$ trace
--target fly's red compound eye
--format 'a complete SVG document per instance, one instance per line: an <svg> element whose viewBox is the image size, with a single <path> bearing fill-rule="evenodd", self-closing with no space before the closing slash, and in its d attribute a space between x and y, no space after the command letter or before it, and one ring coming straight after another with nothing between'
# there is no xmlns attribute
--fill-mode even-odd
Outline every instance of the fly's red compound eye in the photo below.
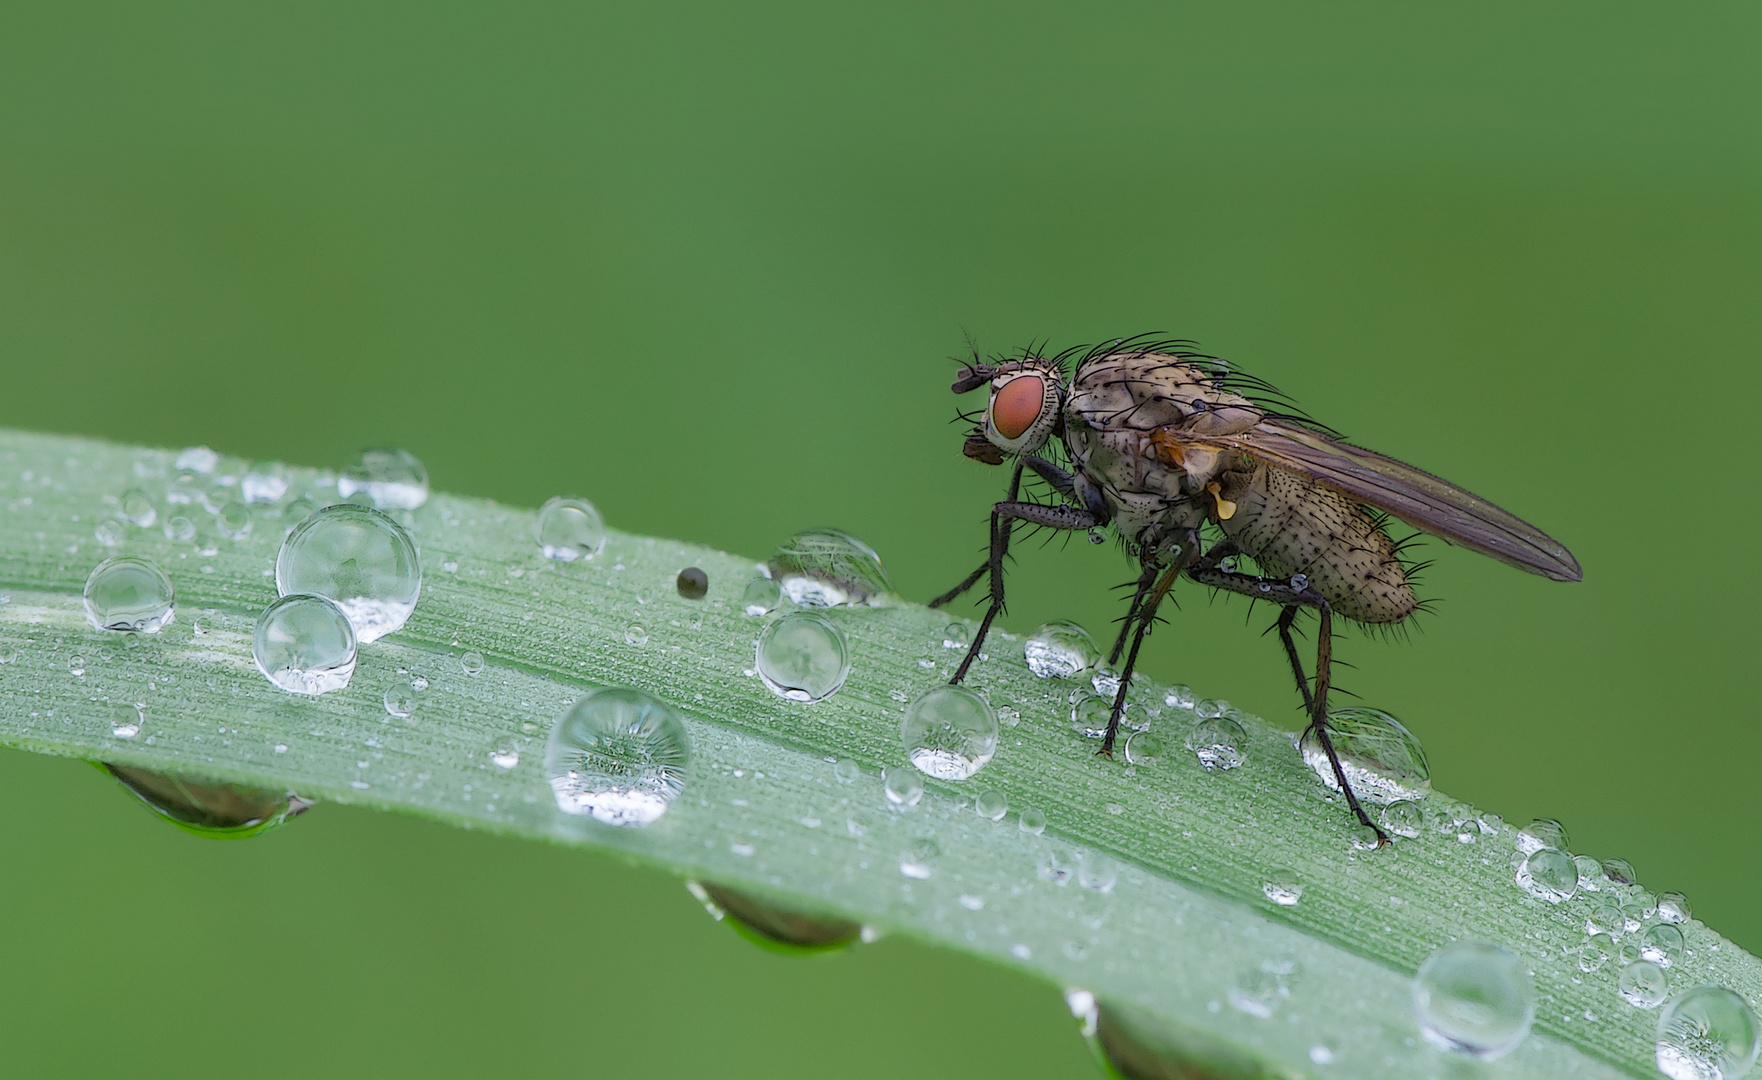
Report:
<svg viewBox="0 0 1762 1080"><path fill-rule="evenodd" d="M1016 440L1026 433L1038 418L1044 406L1044 382L1039 376L1022 375L1010 381L994 395L991 408L992 426L1006 440Z"/></svg>

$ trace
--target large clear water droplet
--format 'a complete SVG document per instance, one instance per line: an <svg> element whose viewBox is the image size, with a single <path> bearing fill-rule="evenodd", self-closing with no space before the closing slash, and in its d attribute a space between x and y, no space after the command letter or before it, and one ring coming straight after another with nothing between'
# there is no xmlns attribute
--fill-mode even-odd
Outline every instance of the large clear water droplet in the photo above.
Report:
<svg viewBox="0 0 1762 1080"><path fill-rule="evenodd" d="M365 493L377 508L415 510L427 501L429 494L429 478L423 463L413 455L401 449L381 447L364 450L356 463L344 469L337 479L338 496L346 500L359 493Z"/></svg>
<svg viewBox="0 0 1762 1080"><path fill-rule="evenodd" d="M1085 629L1073 621L1053 621L1040 626L1024 643L1024 655L1029 668L1037 676L1044 678L1069 678L1100 663L1101 654L1093 639Z"/></svg>
<svg viewBox="0 0 1762 1080"><path fill-rule="evenodd" d="M354 504L337 504L318 511L297 525L285 539L276 562L276 583L281 595L306 593L329 597L346 613L361 643L371 642L402 627L412 613L420 593L421 571L415 547L404 529L384 513Z"/></svg>
<svg viewBox="0 0 1762 1080"><path fill-rule="evenodd" d="M1668 923L1660 923L1647 928L1639 944L1642 958L1668 968L1676 958L1680 958L1686 944L1681 930L1675 925Z"/></svg>
<svg viewBox="0 0 1762 1080"><path fill-rule="evenodd" d="M900 738L912 763L920 770L933 777L948 780L964 780L979 771L991 759L997 748L999 729L995 713L987 702L975 692L963 686L941 685L918 697L908 708L900 726Z"/></svg>
<svg viewBox="0 0 1762 1080"><path fill-rule="evenodd" d="M258 619L253 637L253 654L260 671L274 684L292 693L315 695L347 687L354 671L357 657L357 638L350 620L340 607L328 598L311 594L291 594L272 603Z"/></svg>
<svg viewBox="0 0 1762 1080"><path fill-rule="evenodd" d="M1556 905L1571 898L1576 893L1578 878L1577 867L1570 855L1550 847L1535 849L1519 864L1515 877L1516 883L1532 896Z"/></svg>
<svg viewBox="0 0 1762 1080"><path fill-rule="evenodd" d="M1201 765L1208 770L1228 770L1240 766L1244 759L1246 732L1236 721L1222 716L1198 721L1192 725L1187 734L1185 744L1195 755Z"/></svg>
<svg viewBox="0 0 1762 1080"><path fill-rule="evenodd" d="M290 791L208 782L126 766L105 764L104 768L155 812L187 832L213 838L234 839L257 835L273 829L308 809L313 803Z"/></svg>
<svg viewBox="0 0 1762 1080"><path fill-rule="evenodd" d="M782 544L769 561L771 576L795 604L810 607L826 607L867 604L890 592L892 587L877 553L862 541L840 530L821 527L797 533Z"/></svg>
<svg viewBox="0 0 1762 1080"><path fill-rule="evenodd" d="M564 562L591 559L600 554L605 545L607 533L602 515L590 501L576 496L557 496L551 498L541 507L535 525L535 536L542 555L547 558Z"/></svg>
<svg viewBox="0 0 1762 1080"><path fill-rule="evenodd" d="M165 625L174 621L175 596L172 584L162 570L151 559L135 556L118 556L102 561L91 573L84 588L84 606L88 622L96 629L138 633L156 633Z"/></svg>
<svg viewBox="0 0 1762 1080"><path fill-rule="evenodd" d="M683 790L690 758L690 747L683 722L667 705L635 689L607 688L584 697L561 716L552 730L546 753L546 772L560 810L571 815L589 815L606 824L639 828L658 819Z"/></svg>
<svg viewBox="0 0 1762 1080"><path fill-rule="evenodd" d="M1667 995L1668 979L1662 967L1647 960L1639 959L1628 963L1622 970L1618 983L1618 992L1625 1001L1638 1008L1647 1009L1656 1007L1662 1003Z"/></svg>
<svg viewBox="0 0 1762 1080"><path fill-rule="evenodd" d="M1329 712L1328 732L1347 779L1359 800L1380 803L1419 799L1429 788L1429 767L1419 740L1389 713L1369 707L1347 707ZM1315 728L1306 731L1299 744L1304 760L1330 790L1339 791L1339 784Z"/></svg>
<svg viewBox="0 0 1762 1080"><path fill-rule="evenodd" d="M824 700L840 688L848 675L850 667L847 645L843 634L828 620L816 614L797 612L769 624L758 639L755 668L765 685L779 695L793 701L810 703Z"/></svg>
<svg viewBox="0 0 1762 1080"><path fill-rule="evenodd" d="M1413 1006L1423 1034L1433 1044L1482 1058L1495 1058L1515 1048L1529 1032L1534 1015L1535 997L1529 976L1516 956L1496 944L1463 940L1435 951L1422 965L1413 984Z"/></svg>
<svg viewBox="0 0 1762 1080"><path fill-rule="evenodd" d="M1737 1080L1750 1072L1762 1047L1762 1029L1753 1011L1739 995L1721 986L1700 986L1673 999L1660 1017L1655 1044L1655 1060L1659 1071L1672 1080Z"/></svg>
<svg viewBox="0 0 1762 1080"><path fill-rule="evenodd" d="M862 940L862 924L834 917L801 912L733 889L705 882L688 882L688 888L714 917L730 926L747 939L770 950L795 954L828 952L846 948Z"/></svg>
<svg viewBox="0 0 1762 1080"><path fill-rule="evenodd" d="M1168 750L1162 737L1148 730L1132 732L1128 737L1125 746L1126 763L1140 767L1151 767L1161 764L1168 754Z"/></svg>

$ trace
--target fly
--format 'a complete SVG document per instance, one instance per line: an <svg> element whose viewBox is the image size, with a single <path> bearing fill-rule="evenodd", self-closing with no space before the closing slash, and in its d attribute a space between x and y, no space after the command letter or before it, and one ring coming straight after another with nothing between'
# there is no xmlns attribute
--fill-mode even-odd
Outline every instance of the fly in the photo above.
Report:
<svg viewBox="0 0 1762 1080"><path fill-rule="evenodd" d="M1410 567L1385 523L1390 516L1429 534L1555 581L1580 581L1581 568L1566 547L1505 510L1436 476L1354 445L1290 408L1276 389L1191 349L1192 342L1137 338L1042 357L1033 353L965 364L951 389L959 395L988 386L990 399L963 446L965 455L992 466L1012 462L1007 496L992 508L988 559L931 607L942 607L989 575L989 607L951 684L963 681L1004 601L1004 563L1016 523L1099 535L1111 525L1142 569L1108 663L1126 656L1100 752L1110 758L1140 649L1169 590L1179 578L1281 606L1277 629L1309 719L1353 814L1385 843L1388 836L1366 815L1342 768L1327 727L1334 620L1386 627L1404 623L1419 610ZM1293 623L1305 608L1319 616L1313 685L1292 636ZM1059 497L1053 504L1020 499L1024 468L1042 479ZM1241 555L1252 560L1259 574L1236 569Z"/></svg>

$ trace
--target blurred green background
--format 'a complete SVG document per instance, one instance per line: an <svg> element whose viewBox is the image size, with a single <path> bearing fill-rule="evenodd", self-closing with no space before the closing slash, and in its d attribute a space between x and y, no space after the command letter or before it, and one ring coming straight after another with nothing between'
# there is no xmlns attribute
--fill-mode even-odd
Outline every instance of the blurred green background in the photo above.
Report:
<svg viewBox="0 0 1762 1080"><path fill-rule="evenodd" d="M1559 586L1434 542L1426 593L1445 600L1409 642L1343 641L1344 686L1404 718L1428 746L1437 787L1515 820L1558 816L1581 852L1630 858L1651 887L1686 891L1699 918L1762 951L1754 669L1762 284L1762 18L1754 5L585 5L353 4L17 4L0 13L0 424L324 465L386 441L421 455L437 487L531 505L564 490L588 494L616 526L759 555L799 526L838 524L877 546L906 596L932 597L975 564L1000 475L961 458L948 381L967 332L987 351L1159 330L1186 336L1282 386L1325 422L1501 502L1570 544L1587 570L1583 585ZM707 920L675 881L594 857L331 807L250 844L205 843L163 826L102 775L75 763L0 754L0 1070L9 1075L433 1075L1070 1076L1090 1068L1054 990L898 940L823 963L763 954ZM1148 669L1294 726L1295 698L1261 613L1190 590L1148 651ZM1022 548L1007 626L1073 617L1104 633L1129 568L1113 546Z"/></svg>

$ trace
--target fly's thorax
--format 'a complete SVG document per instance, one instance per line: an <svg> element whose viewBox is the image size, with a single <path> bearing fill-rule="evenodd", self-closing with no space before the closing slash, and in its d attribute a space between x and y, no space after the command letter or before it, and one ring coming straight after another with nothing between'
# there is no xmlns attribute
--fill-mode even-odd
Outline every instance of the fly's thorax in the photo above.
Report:
<svg viewBox="0 0 1762 1080"><path fill-rule="evenodd" d="M1233 434L1249 430L1265 413L1247 398L1217 386L1203 365L1168 354L1153 352L1126 352L1089 359L1080 364L1072 381L1067 410L1087 425L1103 429L1147 430L1172 425L1200 434Z"/></svg>
<svg viewBox="0 0 1762 1080"><path fill-rule="evenodd" d="M1073 464L1079 499L1092 511L1106 510L1103 516L1111 519L1122 536L1141 547L1158 547L1165 538L1177 535L1204 522L1204 504L1193 495L1197 489L1183 470L1168 466L1150 454L1146 433L1127 430L1107 430L1071 423L1068 415L1064 440Z"/></svg>
<svg viewBox="0 0 1762 1080"><path fill-rule="evenodd" d="M1265 577L1280 579L1303 573L1310 587L1326 599L1336 614L1365 623L1396 623L1410 616L1418 606L1406 567L1398 555L1394 541L1365 508L1344 495L1282 469L1258 464L1222 471L1209 511L1214 521L1244 554L1255 560Z"/></svg>

